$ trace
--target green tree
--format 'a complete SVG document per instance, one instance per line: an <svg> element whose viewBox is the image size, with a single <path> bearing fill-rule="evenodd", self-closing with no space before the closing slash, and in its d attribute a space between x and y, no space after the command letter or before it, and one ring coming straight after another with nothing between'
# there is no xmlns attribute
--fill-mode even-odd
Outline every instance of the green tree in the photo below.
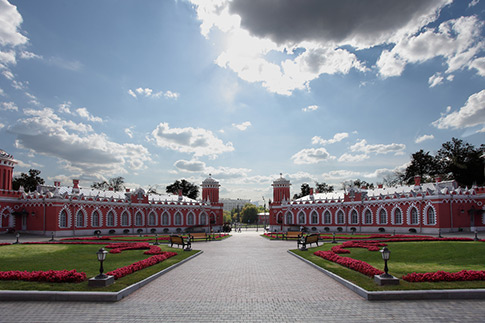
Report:
<svg viewBox="0 0 485 323"><path fill-rule="evenodd" d="M420 176L423 182L432 182L436 176L440 173L440 160L431 155L427 152L421 150L411 155L412 159L410 165L406 169L404 173L404 179L403 179L406 184L414 184L414 176Z"/></svg>
<svg viewBox="0 0 485 323"><path fill-rule="evenodd" d="M334 186L330 186L324 182L322 183L315 182L315 185L317 192L322 193L326 193L333 192L334 190Z"/></svg>
<svg viewBox="0 0 485 323"><path fill-rule="evenodd" d="M178 194L179 190L182 190L182 195L186 196L192 199L197 199L197 198L199 191L199 187L196 185L189 182L184 179L180 180L176 180L173 184L166 186L166 191L167 193Z"/></svg>
<svg viewBox="0 0 485 323"><path fill-rule="evenodd" d="M258 209L255 205L248 203L243 207L242 212L242 223L251 223L249 224L257 223L258 217Z"/></svg>
<svg viewBox="0 0 485 323"><path fill-rule="evenodd" d="M232 222L232 218L231 211L223 211L223 219L224 223L230 223Z"/></svg>
<svg viewBox="0 0 485 323"><path fill-rule="evenodd" d="M111 178L107 181L97 182L92 182L94 183L90 186L93 188L103 190L107 190L111 189L115 191L121 191L125 189L124 182L124 178L120 176L118 177Z"/></svg>
<svg viewBox="0 0 485 323"><path fill-rule="evenodd" d="M446 179L454 178L461 186L482 185L485 183L482 155L484 150L475 148L475 147L456 138L452 138L452 140L442 144L442 148L437 153L436 157L438 160L441 171Z"/></svg>
<svg viewBox="0 0 485 323"><path fill-rule="evenodd" d="M21 186L24 188L25 192L31 192L36 190L38 185L42 185L46 181L39 176L41 172L41 171L34 169L30 169L28 173L28 174L23 173L19 176L14 177L12 181L12 185L14 190L18 190Z"/></svg>
<svg viewBox="0 0 485 323"><path fill-rule="evenodd" d="M293 199L297 199L308 195L310 194L310 188L309 184L305 183L304 182L301 186L301 192L298 194L294 194Z"/></svg>

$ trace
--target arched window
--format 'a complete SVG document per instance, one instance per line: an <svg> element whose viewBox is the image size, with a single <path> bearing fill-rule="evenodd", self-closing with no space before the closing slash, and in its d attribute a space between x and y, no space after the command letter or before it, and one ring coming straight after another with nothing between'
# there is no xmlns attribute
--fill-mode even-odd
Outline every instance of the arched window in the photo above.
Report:
<svg viewBox="0 0 485 323"><path fill-rule="evenodd" d="M351 213L351 224L358 224L358 215L356 210L352 210Z"/></svg>
<svg viewBox="0 0 485 323"><path fill-rule="evenodd" d="M292 224L293 220L292 222L292 215L289 211L286 215L286 224Z"/></svg>
<svg viewBox="0 0 485 323"><path fill-rule="evenodd" d="M416 208L414 207L413 206L410 213L411 215L411 219L410 224L416 225L417 223L418 225L418 212Z"/></svg>
<svg viewBox="0 0 485 323"><path fill-rule="evenodd" d="M67 228L68 218L68 216L65 210L62 210L60 214L59 224L60 228Z"/></svg>
<svg viewBox="0 0 485 323"><path fill-rule="evenodd" d="M121 216L121 225L124 226L129 226L129 216L127 212L123 212Z"/></svg>
<svg viewBox="0 0 485 323"><path fill-rule="evenodd" d="M298 218L298 224L305 224L306 220L305 222L305 214L302 212L300 212Z"/></svg>
<svg viewBox="0 0 485 323"><path fill-rule="evenodd" d="M178 211L175 215L175 221L174 219L175 225L181 226L179 225L182 225L181 215Z"/></svg>
<svg viewBox="0 0 485 323"><path fill-rule="evenodd" d="M387 224L387 213L385 209L381 209L379 212L379 224Z"/></svg>
<svg viewBox="0 0 485 323"><path fill-rule="evenodd" d="M194 217L193 213L189 213L187 217L187 225L192 225L190 226L194 225Z"/></svg>
<svg viewBox="0 0 485 323"><path fill-rule="evenodd" d="M318 224L318 213L315 211L313 211L311 215L311 223L314 224Z"/></svg>
<svg viewBox="0 0 485 323"><path fill-rule="evenodd" d="M400 209L398 208L397 207L394 211L394 224L402 224L402 213Z"/></svg>
<svg viewBox="0 0 485 323"><path fill-rule="evenodd" d="M324 224L331 224L331 215L330 211L326 210L324 213Z"/></svg>
<svg viewBox="0 0 485 323"><path fill-rule="evenodd" d="M168 213L163 213L162 218L162 225L166 226L169 225L169 217Z"/></svg>
<svg viewBox="0 0 485 323"><path fill-rule="evenodd" d="M76 215L76 227L84 227L84 215L82 211L80 210L79 210Z"/></svg>
<svg viewBox="0 0 485 323"><path fill-rule="evenodd" d="M427 223L430 225L434 225L435 223L435 213L433 208L431 207L429 207L427 211Z"/></svg>
<svg viewBox="0 0 485 323"><path fill-rule="evenodd" d="M107 226L115 226L115 217L113 211L109 211L106 217L107 221Z"/></svg>
<svg viewBox="0 0 485 323"><path fill-rule="evenodd" d="M143 217L142 213L138 212L135 216L135 225L138 226L142 226L143 224Z"/></svg>
<svg viewBox="0 0 485 323"><path fill-rule="evenodd" d="M156 214L153 212L152 211L149 215L149 225L152 226L156 225Z"/></svg>
<svg viewBox="0 0 485 323"><path fill-rule="evenodd" d="M100 218L99 213L97 210L92 213L92 227L99 227L100 225Z"/></svg>
<svg viewBox="0 0 485 323"><path fill-rule="evenodd" d="M368 209L366 209L364 215L365 220L365 224L372 224L372 214L370 210Z"/></svg>
<svg viewBox="0 0 485 323"><path fill-rule="evenodd" d="M343 224L345 223L344 214L342 210L339 210L337 213L337 224Z"/></svg>
<svg viewBox="0 0 485 323"><path fill-rule="evenodd" d="M207 219L207 215L204 213L203 212L200 216L200 225L206 225Z"/></svg>

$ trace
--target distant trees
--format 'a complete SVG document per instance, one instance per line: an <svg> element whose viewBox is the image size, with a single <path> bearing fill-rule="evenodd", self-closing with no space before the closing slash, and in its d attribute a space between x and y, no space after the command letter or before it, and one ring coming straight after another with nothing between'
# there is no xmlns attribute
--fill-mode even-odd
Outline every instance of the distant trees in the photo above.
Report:
<svg viewBox="0 0 485 323"><path fill-rule="evenodd" d="M477 148L456 138L452 138L452 140L442 144L442 148L433 156L428 152L421 150L411 155L411 163L402 174L397 173L396 175L401 176L403 183L412 184L416 175L420 176L423 182L429 182L434 181L434 178L438 176L445 180L456 180L458 184L462 186L483 185L485 181L482 155L485 147Z"/></svg>
<svg viewBox="0 0 485 323"><path fill-rule="evenodd" d="M254 204L248 203L246 203L241 212L242 214L242 223L248 223L253 224L251 223L256 223L258 219L258 209Z"/></svg>
<svg viewBox="0 0 485 323"><path fill-rule="evenodd" d="M111 178L107 181L97 182L92 182L94 183L90 186L93 188L101 190L107 190L111 189L115 191L121 191L125 189L124 182L124 178L120 176L118 177Z"/></svg>
<svg viewBox="0 0 485 323"><path fill-rule="evenodd" d="M334 187L327 184L323 182L324 183L315 182L315 193L319 192L320 193L332 192L334 191ZM310 195L310 191L311 189L308 183L303 183L301 186L301 192L297 194L294 194L293 199L297 199L306 196Z"/></svg>
<svg viewBox="0 0 485 323"><path fill-rule="evenodd" d="M166 191L167 193L178 194L179 190L182 190L182 195L186 196L192 199L197 199L197 198L199 191L199 187L196 185L189 182L184 179L180 180L176 180L173 184L166 186Z"/></svg>
<svg viewBox="0 0 485 323"><path fill-rule="evenodd" d="M31 192L36 190L38 185L41 185L45 183L44 179L43 179L39 176L41 172L41 171L34 169L30 169L28 173L28 174L23 173L19 176L14 177L12 181L12 186L14 190L18 190L21 186L24 188L25 192Z"/></svg>

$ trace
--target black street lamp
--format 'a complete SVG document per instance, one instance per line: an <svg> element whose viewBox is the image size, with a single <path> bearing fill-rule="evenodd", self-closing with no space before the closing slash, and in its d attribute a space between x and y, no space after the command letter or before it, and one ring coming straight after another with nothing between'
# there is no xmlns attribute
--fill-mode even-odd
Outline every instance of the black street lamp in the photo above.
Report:
<svg viewBox="0 0 485 323"><path fill-rule="evenodd" d="M154 245L159 245L158 239L158 235L159 234L155 233L155 237L156 241L155 241Z"/></svg>
<svg viewBox="0 0 485 323"><path fill-rule="evenodd" d="M19 244L20 242L19 241L20 233L17 232L16 235L16 242L13 243L15 244Z"/></svg>
<svg viewBox="0 0 485 323"><path fill-rule="evenodd" d="M103 262L106 258L106 256L108 252L103 248L102 248L98 250L97 255L98 261L100 261L100 274L94 278L97 279L106 279L108 276L103 273L104 269L103 268Z"/></svg>
<svg viewBox="0 0 485 323"><path fill-rule="evenodd" d="M335 232L333 232L332 235L332 242L330 243L337 243L337 241L335 239Z"/></svg>
<svg viewBox="0 0 485 323"><path fill-rule="evenodd" d="M380 275L381 278L393 278L393 276L388 273L388 269L387 262L390 258L390 250L386 247L384 247L384 248L380 250L382 257L385 263L384 270L385 273Z"/></svg>

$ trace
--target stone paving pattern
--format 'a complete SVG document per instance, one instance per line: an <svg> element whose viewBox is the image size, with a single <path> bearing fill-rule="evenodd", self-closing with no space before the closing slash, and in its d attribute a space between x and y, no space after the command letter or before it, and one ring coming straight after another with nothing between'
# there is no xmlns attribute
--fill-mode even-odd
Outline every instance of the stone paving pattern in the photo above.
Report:
<svg viewBox="0 0 485 323"><path fill-rule="evenodd" d="M113 303L71 302L0 302L0 322L217 322L386 322L485 322L485 300L390 301L367 301L317 270L287 253L288 249L296 248L296 241L272 241L259 237L262 232L244 231L240 233L233 233L233 237L222 241L193 243L193 248L204 250L203 254L167 273L119 302Z"/></svg>

